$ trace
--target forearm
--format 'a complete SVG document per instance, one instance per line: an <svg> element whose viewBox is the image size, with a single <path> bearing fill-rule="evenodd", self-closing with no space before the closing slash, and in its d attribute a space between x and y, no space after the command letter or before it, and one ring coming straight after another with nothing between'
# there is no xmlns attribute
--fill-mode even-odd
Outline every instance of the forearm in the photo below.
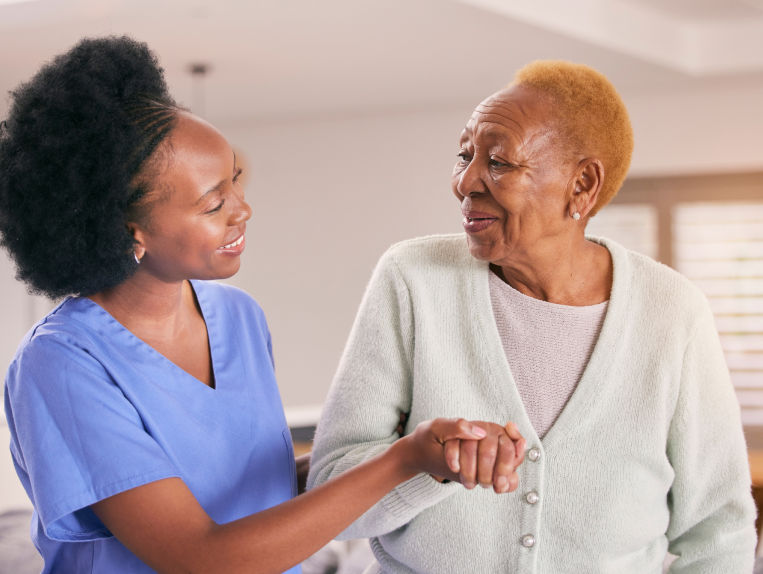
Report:
<svg viewBox="0 0 763 574"><path fill-rule="evenodd" d="M396 486L335 538L342 539L367 538L382 535L392 531L410 522L421 512L455 493L459 485L455 482L448 484L441 484L425 474L419 474ZM317 488L341 476L387 449L387 445L372 444L365 447L358 445L345 455L334 458L330 456L314 462L307 488Z"/></svg>
<svg viewBox="0 0 763 574"><path fill-rule="evenodd" d="M417 473L405 445L393 445L383 453L323 486L280 505L229 523L214 524L182 480L175 478L164 479L129 490L94 504L91 508L112 533L144 562L160 573L191 572L218 573L258 573L281 572L301 562L332 539L388 491Z"/></svg>
<svg viewBox="0 0 763 574"><path fill-rule="evenodd" d="M383 452L326 484L281 505L229 523L217 525L213 522L181 479L169 478L149 483L121 493L92 505L93 511L119 540L152 568L162 573L183 572L280 572L302 561L333 538L391 489L420 473L432 473L451 478L458 477L445 461L443 445L452 439L477 440L486 437L487 431L468 421L439 419L418 425L414 432L391 445Z"/></svg>
<svg viewBox="0 0 763 574"><path fill-rule="evenodd" d="M753 568L756 537L752 524L735 529L730 529L727 525L713 524L706 524L704 530L697 533L697 540L691 540L678 546L671 544L670 552L679 552L679 557L671 565L669 570L670 574L713 574L722 572L726 574L749 574Z"/></svg>
<svg viewBox="0 0 763 574"><path fill-rule="evenodd" d="M343 530L365 510L370 507L392 488L414 475L403 470L397 448L393 445L390 449L321 486L288 502L246 518L213 528L206 539L209 561L200 571L209 572L280 572L302 561L319 549Z"/></svg>

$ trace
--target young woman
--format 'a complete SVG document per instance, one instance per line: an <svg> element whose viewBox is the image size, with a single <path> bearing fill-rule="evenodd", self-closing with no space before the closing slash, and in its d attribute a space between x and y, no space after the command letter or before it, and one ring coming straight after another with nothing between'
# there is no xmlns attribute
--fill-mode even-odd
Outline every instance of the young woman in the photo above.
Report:
<svg viewBox="0 0 763 574"><path fill-rule="evenodd" d="M12 437L11 452L19 476L34 505L33 538L46 563L43 572L277 572L293 569L396 486L400 505L405 503L407 481L422 472L468 483L477 472L490 472L497 492L514 490L524 443L513 427L440 418L419 425L410 435L395 441L396 420L390 421L389 441L377 456L326 485L298 498L292 445L274 378L269 331L261 308L242 290L208 281L229 277L238 270L251 211L239 183L240 169L230 145L214 127L177 106L168 93L161 68L147 46L126 38L87 39L50 63L16 91L10 113L0 132L0 229L3 243L15 259L19 277L37 292L66 299L27 334L7 372L5 406Z"/></svg>

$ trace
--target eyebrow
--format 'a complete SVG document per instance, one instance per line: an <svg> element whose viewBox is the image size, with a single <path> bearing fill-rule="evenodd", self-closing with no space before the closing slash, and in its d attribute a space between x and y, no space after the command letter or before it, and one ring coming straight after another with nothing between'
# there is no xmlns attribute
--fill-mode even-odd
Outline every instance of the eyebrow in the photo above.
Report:
<svg viewBox="0 0 763 574"><path fill-rule="evenodd" d="M216 184L216 185L205 192L202 196L198 198L194 205L198 205L202 203L206 197L221 190L227 182L227 177ZM237 160L235 152L233 152L234 168L234 174L237 167Z"/></svg>

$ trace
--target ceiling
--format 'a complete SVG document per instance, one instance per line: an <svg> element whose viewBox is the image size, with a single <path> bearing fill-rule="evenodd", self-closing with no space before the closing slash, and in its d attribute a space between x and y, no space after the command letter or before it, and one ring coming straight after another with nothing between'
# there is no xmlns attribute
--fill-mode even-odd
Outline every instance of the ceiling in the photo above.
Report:
<svg viewBox="0 0 763 574"><path fill-rule="evenodd" d="M763 83L763 0L575 0L539 0L533 3L510 0L223 0L45 0L16 2L0 1L0 115L7 111L7 92L35 72L39 65L85 36L126 33L146 41L159 55L176 99L218 122L244 121L277 122L308 117L464 106L467 110L488 93L509 81L515 69L536 58L561 58L588 63L608 75L625 95L646 90L698 89L719 81ZM212 71L196 84L188 70L191 63L207 63Z"/></svg>
<svg viewBox="0 0 763 574"><path fill-rule="evenodd" d="M619 0L622 2L654 10L658 14L670 17L679 18L689 22L710 22L724 20L732 20L750 18L760 18L763 14L763 1L759 0Z"/></svg>

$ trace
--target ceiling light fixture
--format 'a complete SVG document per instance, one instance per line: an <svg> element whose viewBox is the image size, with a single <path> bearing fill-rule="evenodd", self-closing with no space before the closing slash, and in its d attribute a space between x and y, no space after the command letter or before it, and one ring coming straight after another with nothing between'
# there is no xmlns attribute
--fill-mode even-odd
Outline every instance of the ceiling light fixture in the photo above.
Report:
<svg viewBox="0 0 763 574"><path fill-rule="evenodd" d="M205 90L204 81L206 76L211 70L211 66L205 63L198 62L189 64L188 69L192 77L192 98L191 107L194 113L203 116L205 111Z"/></svg>

